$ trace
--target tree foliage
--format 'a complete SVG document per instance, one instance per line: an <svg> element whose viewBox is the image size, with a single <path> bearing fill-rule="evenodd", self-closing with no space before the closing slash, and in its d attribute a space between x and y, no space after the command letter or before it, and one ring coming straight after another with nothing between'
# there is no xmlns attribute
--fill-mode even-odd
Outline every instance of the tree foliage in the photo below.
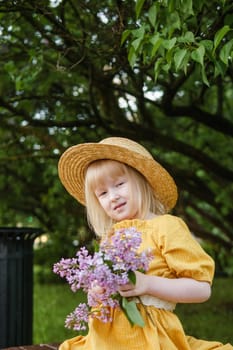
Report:
<svg viewBox="0 0 233 350"><path fill-rule="evenodd" d="M1 203L0 208L1 225L14 226L21 222L28 225L39 225L56 237L56 250L69 250L70 241L91 239L91 234L87 228L83 208L71 198L62 187L57 176L57 162L60 155L68 146L82 142L97 141L108 136L122 136L131 138L144 144L175 178L179 189L179 202L173 213L182 216L196 235L228 250L232 249L232 204L233 184L232 143L233 129L232 115L233 101L232 67L233 25L233 1L175 0L168 1L78 0L47 1L9 0L0 3L1 61L0 78L0 161L1 165L0 184Z"/></svg>
<svg viewBox="0 0 233 350"><path fill-rule="evenodd" d="M198 79L208 86L219 76L224 77L225 73L232 63L233 47L232 27L233 23L232 14L232 4L228 3L224 0L214 4L212 3L208 5L206 1L178 0L169 0L153 1L147 5L142 14L143 6L147 2L144 0L136 0L136 17L138 21L136 28L132 29L126 29L122 38L123 43L129 36L130 38L128 46L129 50L128 58L132 67L134 67L138 57L141 56L144 65L153 65L155 80L168 73L183 73L186 75L194 71L196 72L196 79Z"/></svg>

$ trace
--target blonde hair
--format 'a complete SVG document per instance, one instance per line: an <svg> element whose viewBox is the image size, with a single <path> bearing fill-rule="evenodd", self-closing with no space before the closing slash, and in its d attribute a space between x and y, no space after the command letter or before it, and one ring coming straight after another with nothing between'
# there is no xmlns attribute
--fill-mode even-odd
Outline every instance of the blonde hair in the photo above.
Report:
<svg viewBox="0 0 233 350"><path fill-rule="evenodd" d="M165 209L161 202L155 198L153 191L150 185L143 175L133 168L123 163L117 161L104 159L106 160L98 160L91 163L87 169L85 179L85 196L87 215L88 222L98 236L103 236L109 231L114 222L105 212L99 202L94 192L97 185L101 185L101 181L104 181L105 176L109 176L113 178L124 175L130 180L131 188L130 190L133 197L134 202L138 207L139 218L144 220L149 211L158 214L165 214Z"/></svg>

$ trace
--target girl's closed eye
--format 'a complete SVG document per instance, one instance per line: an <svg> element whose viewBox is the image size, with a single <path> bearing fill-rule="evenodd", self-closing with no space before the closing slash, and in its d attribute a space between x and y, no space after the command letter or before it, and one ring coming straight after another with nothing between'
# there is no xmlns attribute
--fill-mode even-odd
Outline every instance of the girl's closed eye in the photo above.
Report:
<svg viewBox="0 0 233 350"><path fill-rule="evenodd" d="M119 187L123 185L127 182L126 179L122 178L120 180L119 178L117 182L116 183L116 187Z"/></svg>
<svg viewBox="0 0 233 350"><path fill-rule="evenodd" d="M105 195L107 192L106 190L101 190L103 191L95 191L95 193L97 197L101 197Z"/></svg>
<svg viewBox="0 0 233 350"><path fill-rule="evenodd" d="M106 194L107 192L108 191L104 191L100 193L99 196L102 196Z"/></svg>

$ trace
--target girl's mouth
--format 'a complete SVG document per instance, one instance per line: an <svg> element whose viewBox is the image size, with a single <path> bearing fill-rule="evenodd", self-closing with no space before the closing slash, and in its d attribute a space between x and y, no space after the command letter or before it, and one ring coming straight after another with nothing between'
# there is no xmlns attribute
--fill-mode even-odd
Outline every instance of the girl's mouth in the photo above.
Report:
<svg viewBox="0 0 233 350"><path fill-rule="evenodd" d="M114 210L116 210L124 206L125 205L125 201L124 203L119 204L114 207Z"/></svg>

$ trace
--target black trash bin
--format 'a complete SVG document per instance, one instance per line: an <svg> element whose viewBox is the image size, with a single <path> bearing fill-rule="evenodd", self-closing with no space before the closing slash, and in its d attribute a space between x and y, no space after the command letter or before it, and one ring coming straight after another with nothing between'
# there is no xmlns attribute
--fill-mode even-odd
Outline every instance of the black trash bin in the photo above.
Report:
<svg viewBox="0 0 233 350"><path fill-rule="evenodd" d="M42 230L37 228L20 228L0 227L0 348L32 344L33 314L33 245L34 239L42 233Z"/></svg>

